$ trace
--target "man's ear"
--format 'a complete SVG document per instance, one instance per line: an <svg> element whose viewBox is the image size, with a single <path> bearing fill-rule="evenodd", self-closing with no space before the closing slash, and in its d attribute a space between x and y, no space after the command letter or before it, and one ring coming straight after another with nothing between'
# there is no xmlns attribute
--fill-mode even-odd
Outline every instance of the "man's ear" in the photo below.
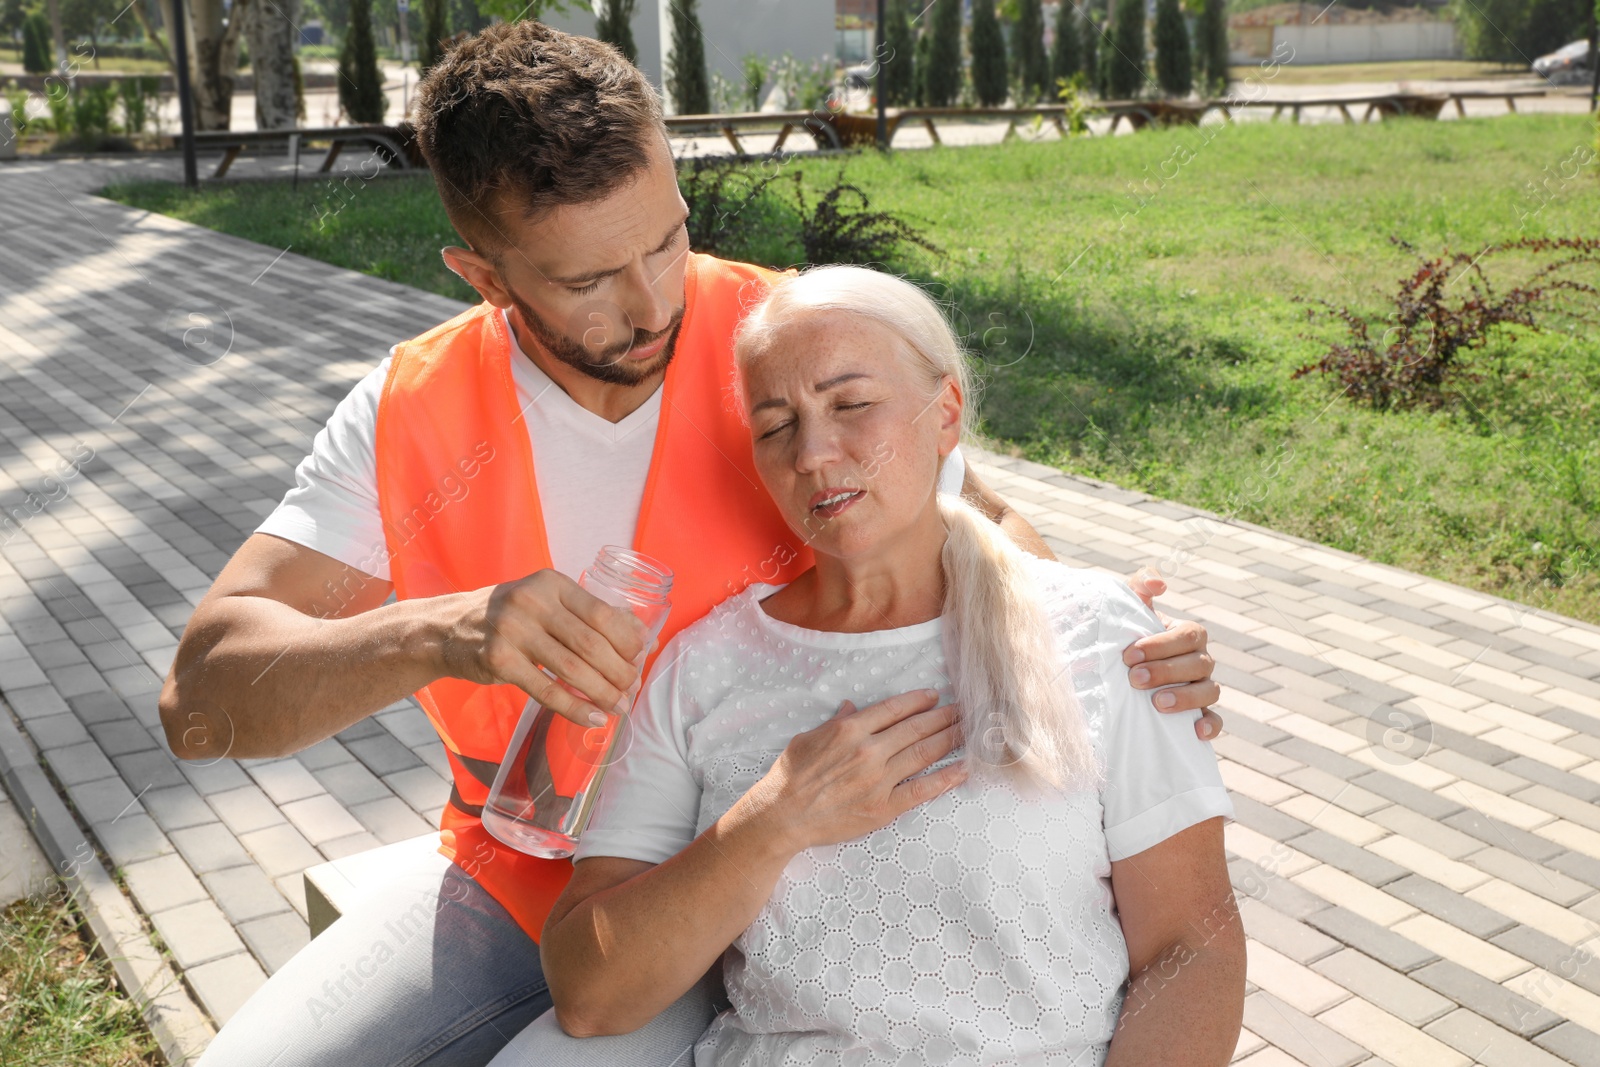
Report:
<svg viewBox="0 0 1600 1067"><path fill-rule="evenodd" d="M449 246L441 249L441 255L448 267L479 293L482 298L496 307L505 308L511 307L513 303L508 290L504 284L495 265L479 252L465 247Z"/></svg>

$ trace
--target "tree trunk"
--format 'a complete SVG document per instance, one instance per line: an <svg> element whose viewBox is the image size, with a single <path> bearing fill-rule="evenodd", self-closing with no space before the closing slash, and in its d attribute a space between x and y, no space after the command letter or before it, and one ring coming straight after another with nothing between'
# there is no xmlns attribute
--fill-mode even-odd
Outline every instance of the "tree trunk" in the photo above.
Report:
<svg viewBox="0 0 1600 1067"><path fill-rule="evenodd" d="M190 67L196 130L227 130L230 126L233 89L238 63L238 45L240 33L251 15L250 0L235 0L230 19L224 25L222 0L192 0L186 5L191 36Z"/></svg>
<svg viewBox="0 0 1600 1067"><path fill-rule="evenodd" d="M297 98L295 88L294 47L299 36L300 0L275 0L270 5L258 6L246 29L255 85L256 114L258 129L292 129L297 124Z"/></svg>

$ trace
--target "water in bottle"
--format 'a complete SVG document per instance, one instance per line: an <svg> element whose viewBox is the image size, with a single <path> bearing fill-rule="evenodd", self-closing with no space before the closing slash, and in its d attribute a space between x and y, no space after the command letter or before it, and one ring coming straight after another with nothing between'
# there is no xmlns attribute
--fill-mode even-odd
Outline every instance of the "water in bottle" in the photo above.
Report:
<svg viewBox="0 0 1600 1067"><path fill-rule="evenodd" d="M498 840L525 853L548 858L570 857L592 810L606 767L620 753L616 751L622 717L610 714L603 726L580 726L530 699L525 707L482 811L483 824ZM625 548L606 546L580 578L579 585L600 599L632 611L649 629L649 641L634 662L641 674L625 697L630 709L642 685L642 666L668 615L673 577L670 568L648 556Z"/></svg>

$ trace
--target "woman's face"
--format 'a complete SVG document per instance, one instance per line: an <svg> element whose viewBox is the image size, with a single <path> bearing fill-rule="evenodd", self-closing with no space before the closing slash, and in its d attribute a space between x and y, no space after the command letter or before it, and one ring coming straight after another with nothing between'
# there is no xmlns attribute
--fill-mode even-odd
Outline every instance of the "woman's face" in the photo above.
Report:
<svg viewBox="0 0 1600 1067"><path fill-rule="evenodd" d="M889 329L871 320L837 311L802 315L783 327L772 344L743 367L744 400L750 417L755 463L766 488L790 524L818 553L845 558L871 551L930 514L939 460L959 443L961 400L955 380L947 376L931 400L926 383L903 355L903 342Z"/></svg>

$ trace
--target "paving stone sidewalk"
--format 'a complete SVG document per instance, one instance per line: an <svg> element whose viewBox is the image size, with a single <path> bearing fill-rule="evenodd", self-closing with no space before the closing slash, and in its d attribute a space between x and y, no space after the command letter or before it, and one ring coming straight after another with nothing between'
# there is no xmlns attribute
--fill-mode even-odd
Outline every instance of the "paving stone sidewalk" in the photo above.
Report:
<svg viewBox="0 0 1600 1067"><path fill-rule="evenodd" d="M188 615L221 565L292 482L292 470L338 399L389 347L460 310L450 301L88 196L109 178L171 171L170 161L0 165L5 237L0 264L0 501L11 517L0 530L0 691L205 1009L219 1024L308 937L300 874L309 865L428 831L448 793L441 747L419 710L408 700L290 760L178 763L168 755L156 710L156 694ZM1124 573L1152 562L1177 575L1164 609L1206 622L1224 684L1228 732L1216 745L1239 815L1226 836L1250 942L1250 998L1237 1062L1260 1067L1600 1064L1600 668L1600 629L1004 456L974 455L979 471L1036 524L1065 560Z"/></svg>

